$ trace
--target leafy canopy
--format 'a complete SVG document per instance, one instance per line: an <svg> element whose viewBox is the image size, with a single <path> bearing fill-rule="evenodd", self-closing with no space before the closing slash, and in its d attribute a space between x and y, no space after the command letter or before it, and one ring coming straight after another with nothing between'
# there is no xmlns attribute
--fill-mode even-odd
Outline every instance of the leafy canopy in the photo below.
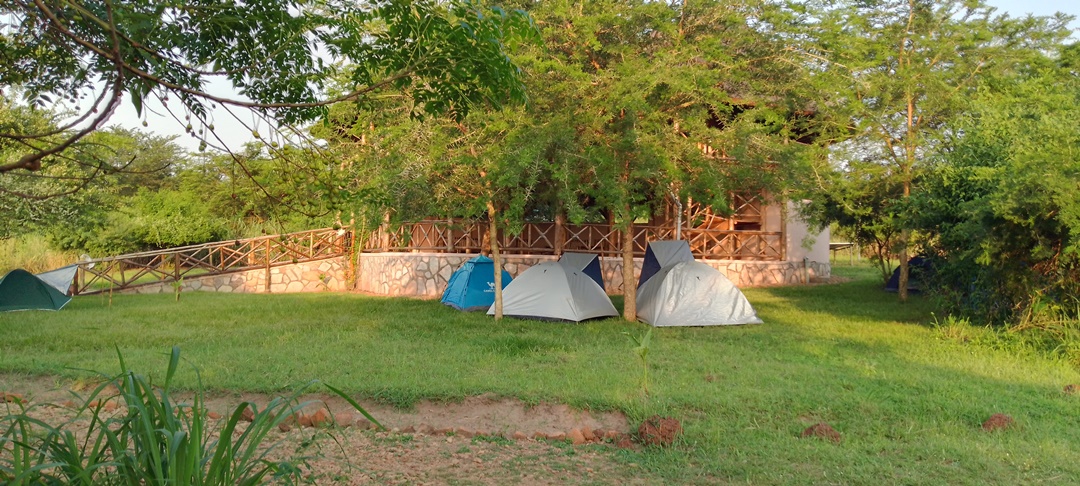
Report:
<svg viewBox="0 0 1080 486"><path fill-rule="evenodd" d="M413 114L444 113L462 117L473 104L521 100L524 96L517 72L504 52L504 41L516 32L530 29L528 17L468 0L451 2L393 0L371 3L336 0L257 0L237 2L219 0L149 1L47 0L36 2L5 2L0 10L10 20L0 31L0 53L6 60L0 71L0 87L9 98L17 90L34 106L51 106L60 101L85 107L83 111L53 130L1 133L0 137L22 145L26 152L20 159L0 165L0 173L21 169L34 170L104 124L126 94L139 112L150 98L158 99L169 113L202 140L227 145L215 132L208 108L217 105L254 110L259 116L287 125L313 120L325 114L325 106L339 101L360 100L380 89L398 88L411 100ZM206 91L209 82L223 78L238 90L239 97L226 97ZM344 71L349 79L342 92L329 94L328 81Z"/></svg>

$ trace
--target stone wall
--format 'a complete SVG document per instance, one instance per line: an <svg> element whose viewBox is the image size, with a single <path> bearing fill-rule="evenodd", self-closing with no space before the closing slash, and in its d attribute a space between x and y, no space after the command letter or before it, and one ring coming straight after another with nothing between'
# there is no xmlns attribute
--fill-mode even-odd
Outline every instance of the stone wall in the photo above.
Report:
<svg viewBox="0 0 1080 486"><path fill-rule="evenodd" d="M393 296L440 297L454 271L474 255L434 253L366 253L361 256L358 271L358 290L381 295ZM808 261L804 267L803 262L764 262L721 260L699 260L721 271L739 287L799 284L808 280L829 277L831 269L828 263ZM601 264L605 285L609 294L622 294L622 259L615 257L602 257ZM514 277L521 274L524 270L540 262L558 260L553 256L523 255L504 256L504 269ZM643 259L637 258L635 262L635 275L639 275Z"/></svg>
<svg viewBox="0 0 1080 486"><path fill-rule="evenodd" d="M346 279L347 268L345 258L339 258L270 267L270 293L334 291L348 290ZM265 268L229 274L185 277L182 282L181 292L194 291L205 291L251 293L265 293L267 272ZM142 293L173 293L174 289L172 283L158 283L133 288L131 292Z"/></svg>
<svg viewBox="0 0 1080 486"><path fill-rule="evenodd" d="M470 254L420 253L366 253L361 256L358 269L358 291L382 295L439 298L445 289L453 272L467 260L476 256ZM802 262L763 262L720 260L699 260L719 270L740 287L799 284L811 279L830 277L829 263L807 262L805 269ZM270 270L270 293L334 291L347 291L347 265L344 257L325 260L274 267ZM186 277L183 281L181 291L205 291L251 293L266 293L266 269L256 269L232 274ZM602 257L601 264L606 290L611 294L622 294L622 258ZM504 257L504 268L514 278L536 263L558 260L553 256L531 255L510 255ZM133 293L173 293L173 286L168 283L159 283L132 288ZM639 275L643 259L636 258L634 275Z"/></svg>

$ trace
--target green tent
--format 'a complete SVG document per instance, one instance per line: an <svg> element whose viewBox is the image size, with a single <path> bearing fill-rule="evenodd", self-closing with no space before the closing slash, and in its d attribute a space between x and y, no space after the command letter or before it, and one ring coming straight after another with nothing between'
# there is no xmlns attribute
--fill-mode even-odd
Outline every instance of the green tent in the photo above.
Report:
<svg viewBox="0 0 1080 486"><path fill-rule="evenodd" d="M70 301L71 297L65 295L32 274L20 269L15 269L0 279L0 312L7 311L40 309L45 310L59 310Z"/></svg>

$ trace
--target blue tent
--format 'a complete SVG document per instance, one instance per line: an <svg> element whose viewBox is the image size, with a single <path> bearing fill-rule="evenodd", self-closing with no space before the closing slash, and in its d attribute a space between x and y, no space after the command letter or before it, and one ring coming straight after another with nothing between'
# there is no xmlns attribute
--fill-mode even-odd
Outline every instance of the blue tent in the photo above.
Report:
<svg viewBox="0 0 1080 486"><path fill-rule="evenodd" d="M470 311L487 310L494 302L494 263L490 258L481 255L467 261L456 271L452 274L441 300L442 303L463 311ZM502 274L502 287L505 288L513 278L504 270Z"/></svg>

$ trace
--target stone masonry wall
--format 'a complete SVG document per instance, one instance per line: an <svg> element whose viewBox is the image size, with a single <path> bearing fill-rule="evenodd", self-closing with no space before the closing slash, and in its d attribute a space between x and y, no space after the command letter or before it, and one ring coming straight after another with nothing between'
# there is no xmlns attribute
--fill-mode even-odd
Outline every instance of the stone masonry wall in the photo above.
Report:
<svg viewBox="0 0 1080 486"><path fill-rule="evenodd" d="M467 254L420 253L367 253L359 261L357 290L381 295L438 298L445 289L453 272L474 255ZM809 262L804 269L802 262L762 262L719 260L699 260L721 271L739 287L800 284L809 279L830 277L829 263ZM332 259L274 267L270 271L270 293L334 291L349 290L346 280L347 266L344 258ZM248 293L266 293L266 269L256 269L232 274L188 277L183 280L181 291L206 291ZM605 285L609 294L622 294L622 259L617 257L602 257L601 264ZM531 255L510 255L504 257L504 269L514 278L536 263L558 260L553 256ZM132 293L173 293L173 286L167 282L133 288ZM638 258L635 262L635 276L640 273L642 259Z"/></svg>
<svg viewBox="0 0 1080 486"><path fill-rule="evenodd" d="M357 290L386 296L408 296L436 298L441 296L453 272L474 255L433 253L369 253L361 256L358 271L358 285ZM805 269L802 262L765 262L718 260L699 260L721 271L739 287L800 284L813 279L830 277L831 268L827 262L807 262ZM609 294L622 294L622 259L615 257L602 257L601 264L605 285ZM504 269L515 278L526 269L540 262L558 260L553 256L523 255L504 256ZM635 276L640 273L642 258L635 260Z"/></svg>
<svg viewBox="0 0 1080 486"><path fill-rule="evenodd" d="M270 293L334 291L348 290L346 279L347 267L345 257L301 263L270 268ZM185 277L182 283L181 292L194 291L205 291L251 293L266 293L266 268L261 268L255 270L219 275ZM160 283L133 288L132 292L141 293L173 293L174 289L171 283Z"/></svg>

